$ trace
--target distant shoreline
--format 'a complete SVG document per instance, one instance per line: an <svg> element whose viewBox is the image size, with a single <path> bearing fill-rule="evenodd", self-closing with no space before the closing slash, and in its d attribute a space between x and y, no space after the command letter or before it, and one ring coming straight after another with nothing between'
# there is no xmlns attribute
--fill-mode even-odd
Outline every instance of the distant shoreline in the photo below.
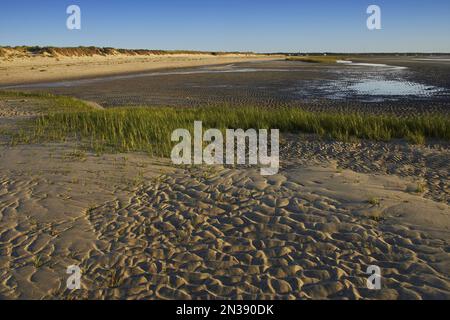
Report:
<svg viewBox="0 0 450 320"><path fill-rule="evenodd" d="M106 56L129 55L145 56L146 55L160 55L197 54L218 56L234 54L245 55L257 55L260 53L233 51L210 51L188 50L165 50L143 49L128 49L107 47L83 46L75 47L29 46L0 46L0 57L13 57L18 55L25 56L35 56L58 57L64 56L69 57L94 56L95 55Z"/></svg>
<svg viewBox="0 0 450 320"><path fill-rule="evenodd" d="M97 50L98 48L73 48L53 48L52 51L36 49L35 53L29 49L19 49L0 47L0 86L4 86L44 82L81 79L102 76L109 76L165 69L181 68L223 64L261 60L270 60L280 58L280 56L248 53L206 53L182 51L119 51L115 48L108 51Z"/></svg>

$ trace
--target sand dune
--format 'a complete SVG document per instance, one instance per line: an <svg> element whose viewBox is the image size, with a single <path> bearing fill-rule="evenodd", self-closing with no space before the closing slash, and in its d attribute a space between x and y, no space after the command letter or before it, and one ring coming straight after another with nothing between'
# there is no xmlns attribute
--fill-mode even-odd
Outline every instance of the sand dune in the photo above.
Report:
<svg viewBox="0 0 450 320"><path fill-rule="evenodd" d="M88 77L145 71L158 69L186 67L232 63L259 60L266 60L275 59L273 57L251 54L227 54L217 55L197 53L189 54L185 53L177 54L148 54L144 55L126 54L104 55L70 56L60 55L52 56L40 55L36 56L24 55L10 55L0 58L0 85L30 83L57 80L74 79Z"/></svg>

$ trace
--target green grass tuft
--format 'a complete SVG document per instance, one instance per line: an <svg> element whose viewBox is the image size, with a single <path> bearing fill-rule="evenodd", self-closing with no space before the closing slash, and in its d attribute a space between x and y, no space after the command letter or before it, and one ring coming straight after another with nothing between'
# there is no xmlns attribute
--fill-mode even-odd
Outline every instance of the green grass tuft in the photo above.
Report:
<svg viewBox="0 0 450 320"><path fill-rule="evenodd" d="M450 116L441 114L400 117L392 115L371 115L356 113L321 112L320 113L305 111L300 108L279 108L275 109L255 107L229 108L208 107L190 108L155 107L114 108L105 110L95 109L88 103L74 98L43 93L0 92L0 98L27 98L41 101L41 115L29 121L12 136L11 144L72 140L81 141L85 146L99 153L106 151L145 151L157 156L169 156L172 149L171 135L174 129L183 128L193 131L194 120L202 120L204 128L233 129L278 129L282 132L294 133L299 132L316 134L325 137L347 141L357 138L376 140L406 139L412 143L425 143L425 138L433 138L450 141Z"/></svg>
<svg viewBox="0 0 450 320"><path fill-rule="evenodd" d="M172 131L178 128L188 128L192 133L194 120L202 120L204 128L233 129L241 128L270 129L278 129L282 132L304 132L341 140L350 140L352 137L385 141L396 138L424 137L450 140L450 117L436 115L401 118L392 116L334 113L320 113L308 112L298 108L268 109L252 107L244 108L194 108L142 107L140 108L120 108L79 112L57 112L44 115L34 120L31 132L23 131L23 135L31 141L54 140L61 141L74 138L83 141L96 151L146 151L158 156L168 156L174 144L170 140Z"/></svg>
<svg viewBox="0 0 450 320"><path fill-rule="evenodd" d="M380 199L376 197L371 197L370 199L369 197L368 203L372 205L373 206L379 206L380 204Z"/></svg>

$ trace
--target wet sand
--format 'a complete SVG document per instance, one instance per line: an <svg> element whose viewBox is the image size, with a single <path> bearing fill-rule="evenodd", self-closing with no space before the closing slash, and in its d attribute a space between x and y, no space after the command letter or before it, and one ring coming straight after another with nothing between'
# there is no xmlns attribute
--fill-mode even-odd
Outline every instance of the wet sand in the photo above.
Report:
<svg viewBox="0 0 450 320"><path fill-rule="evenodd" d="M337 110L351 112L362 112L379 114L392 113L398 115L425 114L438 112L448 114L450 109L450 84L448 75L450 71L450 62L445 61L440 62L416 60L412 58L361 58L354 61L376 64L387 64L384 66L333 64L313 64L280 60L276 61L257 61L231 64L213 67L187 68L180 70L163 70L154 72L84 80L38 84L31 87L17 87L18 90L44 91L59 94L69 95L96 102L105 107L154 105L177 106L208 106L235 107L251 105L270 107L294 106L314 111L322 111Z"/></svg>

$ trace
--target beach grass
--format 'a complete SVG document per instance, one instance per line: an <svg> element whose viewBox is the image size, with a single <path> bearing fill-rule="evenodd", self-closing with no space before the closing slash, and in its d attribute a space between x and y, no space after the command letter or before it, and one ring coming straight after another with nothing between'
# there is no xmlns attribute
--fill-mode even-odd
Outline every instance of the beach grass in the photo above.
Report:
<svg viewBox="0 0 450 320"><path fill-rule="evenodd" d="M357 138L378 140L405 139L412 143L424 143L426 138L450 140L450 117L435 115L403 118L387 115L383 116L375 115L332 113L317 113L305 111L298 108L266 109L254 107L240 108L189 108L153 107L141 107L137 108L116 108L104 110L57 112L44 115L33 120L30 130L22 131L22 141L63 141L67 139L75 139L84 143L89 147L97 151L145 151L157 156L168 156L174 144L171 140L172 131L179 128L185 128L193 132L194 121L202 121L204 130L209 128L228 129L278 129L282 132L294 133L299 132L316 134L324 137L347 141L353 137Z"/></svg>
<svg viewBox="0 0 450 320"><path fill-rule="evenodd" d="M242 108L230 107L208 107L186 108L162 107L125 107L106 109L95 109L87 102L70 97L41 93L0 92L0 98L11 98L34 99L45 102L39 105L44 109L39 116L29 120L12 137L13 143L34 143L38 142L75 140L98 152L107 151L121 152L134 151L145 151L157 156L168 156L174 144L171 140L172 131L179 128L185 128L193 132L194 121L202 121L204 130L209 128L228 129L277 129L285 133L307 133L316 134L321 137L347 141L354 138L387 141L394 139L404 139L413 144L424 144L428 138L450 141L450 116L441 114L431 115L414 115L407 117L399 117L392 115L372 115L359 113L315 112L306 111L300 108L264 108L251 106Z"/></svg>
<svg viewBox="0 0 450 320"><path fill-rule="evenodd" d="M119 54L139 56L158 55L174 55L179 54L188 55L205 54L219 56L217 55L238 54L250 54L254 55L258 53L248 52L243 52L235 51L231 52L213 51L180 50L159 50L137 49L126 49L107 47L84 46L72 47L54 47L46 46L42 47L38 46L17 46L13 47L7 46L0 46L0 57L7 57L15 54L17 56L23 56L27 54L34 56L39 55L49 57L59 57L63 56L67 57L98 56L111 56Z"/></svg>

